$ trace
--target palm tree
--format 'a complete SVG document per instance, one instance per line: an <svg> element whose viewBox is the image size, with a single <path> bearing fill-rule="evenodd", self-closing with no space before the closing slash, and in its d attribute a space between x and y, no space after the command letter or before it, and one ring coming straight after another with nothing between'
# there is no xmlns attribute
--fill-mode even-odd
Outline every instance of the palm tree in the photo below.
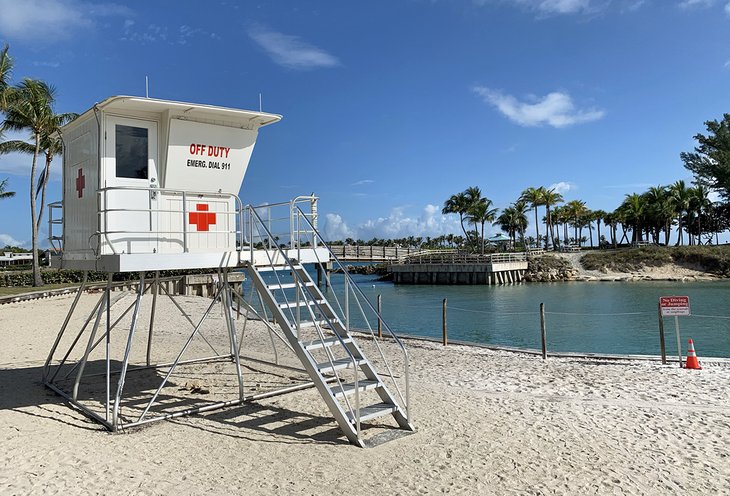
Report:
<svg viewBox="0 0 730 496"><path fill-rule="evenodd" d="M566 204L567 210L566 215L572 222L574 229L574 239L576 244L580 245L579 229L584 225L584 218L588 210L584 201L578 200L572 200Z"/></svg>
<svg viewBox="0 0 730 496"><path fill-rule="evenodd" d="M12 72L13 64L12 58L9 55L9 46L6 44L0 52L0 110L5 110L7 108L12 91L12 87L10 85L10 80Z"/></svg>
<svg viewBox="0 0 730 496"><path fill-rule="evenodd" d="M683 226L682 221L683 214L689 209L691 196L689 189L686 186L684 180L679 180L670 186L670 195L675 206L678 223L678 239L676 245L683 244L683 235L682 230Z"/></svg>
<svg viewBox="0 0 730 496"><path fill-rule="evenodd" d="M527 225L526 205L522 202L518 201L502 210L502 212L493 223L495 225L499 225L503 231L507 233L510 236L513 246L516 245L517 239L517 233L520 233L523 246L524 244L524 231Z"/></svg>
<svg viewBox="0 0 730 496"><path fill-rule="evenodd" d="M597 224L597 232L599 250L601 247L601 231L600 227L602 221L606 215L605 211L599 209L592 212L593 216L593 220L595 220Z"/></svg>
<svg viewBox="0 0 730 496"><path fill-rule="evenodd" d="M701 222L702 216L707 214L713 204L709 198L709 190L706 185L699 181L694 188L690 188L691 200L690 202L691 208L697 215L697 244L701 244L702 226Z"/></svg>
<svg viewBox="0 0 730 496"><path fill-rule="evenodd" d="M646 202L644 196L634 193L625 195L625 200L619 208L624 213L626 221L631 225L633 233L632 236L632 244L635 245L642 241L642 223L646 207Z"/></svg>
<svg viewBox="0 0 730 496"><path fill-rule="evenodd" d="M61 125L75 117L75 114L55 114L53 109L55 90L45 82L26 78L14 88L8 102L3 129L8 129L20 131L25 130L30 131L32 140L32 159L30 182L30 194L32 229L33 272L34 286L39 286L43 284L38 261L38 234L43 208L38 215L36 202L38 193L42 190L42 201L44 201L45 187L47 183L50 161L59 150L58 143L51 136L58 130ZM42 152L46 154L47 163L37 187L36 177L38 158ZM18 151L31 152L28 142L15 142ZM13 151L14 145L3 145L3 152Z"/></svg>
<svg viewBox="0 0 730 496"><path fill-rule="evenodd" d="M6 191L6 189L9 179L8 180L7 178L2 181L0 181L0 199L4 199L13 197L15 196L15 192L11 191Z"/></svg>
<svg viewBox="0 0 730 496"><path fill-rule="evenodd" d="M658 244L661 231L666 229L667 225L671 225L671 220L674 216L674 205L670 200L667 187L661 186L651 186L643 195L646 205L644 216L647 230L650 230L654 242Z"/></svg>
<svg viewBox="0 0 730 496"><path fill-rule="evenodd" d="M556 244L551 213L551 206L553 206L563 202L564 200L561 194L557 192L553 189L545 190L543 194L542 202L546 209L546 225L545 248L547 251L548 247L548 239L547 232L551 233L549 237L554 248Z"/></svg>
<svg viewBox="0 0 730 496"><path fill-rule="evenodd" d="M527 228L528 222L527 213L530 208L526 202L520 199L519 199L514 203L512 205L516 212L516 219L520 236L521 243L524 249L526 249L525 238L525 232Z"/></svg>
<svg viewBox="0 0 730 496"><path fill-rule="evenodd" d="M460 224L465 237L468 239L468 235L464 226L464 215L466 214L468 207L468 200L464 192L462 192L450 196L444 203L444 206L441 213L445 215L450 214L458 214L460 219Z"/></svg>
<svg viewBox="0 0 730 496"><path fill-rule="evenodd" d="M541 186L537 188L530 187L524 190L521 194L520 199L530 204L531 207L534 208L535 218L536 240L538 246L540 242L538 214L538 206L544 205L544 195L546 191L544 187Z"/></svg>
<svg viewBox="0 0 730 496"><path fill-rule="evenodd" d="M609 212L604 214L603 220L604 224L609 227L610 234L612 247L615 249L617 246L617 226L618 222L616 212Z"/></svg>
<svg viewBox="0 0 730 496"><path fill-rule="evenodd" d="M479 187L473 186L474 187L469 187L463 192L465 196L467 203L467 209L465 213L465 217L469 218L468 214L470 210L474 210L476 208L481 208L477 206L486 200L482 196L481 191ZM478 230L477 223L472 220L471 221L474 225L474 231L476 232L478 238Z"/></svg>
<svg viewBox="0 0 730 496"><path fill-rule="evenodd" d="M468 219L476 225L481 224L481 254L484 254L484 246L485 242L484 229L485 222L492 222L496 219L497 208L490 208L494 202L486 198L480 198L479 201L472 204L467 214Z"/></svg>

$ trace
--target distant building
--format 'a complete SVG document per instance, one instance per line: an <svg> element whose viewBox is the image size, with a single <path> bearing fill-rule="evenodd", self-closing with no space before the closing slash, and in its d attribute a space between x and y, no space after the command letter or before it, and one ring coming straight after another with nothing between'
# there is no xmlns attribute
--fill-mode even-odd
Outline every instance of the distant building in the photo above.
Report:
<svg viewBox="0 0 730 496"><path fill-rule="evenodd" d="M30 263L32 262L32 253L1 252L0 255L0 266L19 265Z"/></svg>

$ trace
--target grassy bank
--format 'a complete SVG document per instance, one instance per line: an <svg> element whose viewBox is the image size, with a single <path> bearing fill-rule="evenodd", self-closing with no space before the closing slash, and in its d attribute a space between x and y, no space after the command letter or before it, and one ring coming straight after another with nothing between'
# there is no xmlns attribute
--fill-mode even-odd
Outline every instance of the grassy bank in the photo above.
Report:
<svg viewBox="0 0 730 496"><path fill-rule="evenodd" d="M648 267L660 267L672 263L723 277L730 277L730 244L720 246L689 246L671 247L656 246L627 249L599 251L586 254L581 259L581 265L588 270L607 270L617 272L629 272Z"/></svg>

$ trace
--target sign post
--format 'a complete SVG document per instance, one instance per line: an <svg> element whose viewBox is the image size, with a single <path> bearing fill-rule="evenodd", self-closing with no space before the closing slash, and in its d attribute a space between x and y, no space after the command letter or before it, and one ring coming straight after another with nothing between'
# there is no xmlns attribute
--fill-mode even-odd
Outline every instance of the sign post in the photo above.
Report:
<svg viewBox="0 0 730 496"><path fill-rule="evenodd" d="M682 367L683 363L681 351L681 343L679 321L678 316L691 316L689 297L687 296L668 296L666 297L660 297L659 302L662 318L665 316L674 316L678 353L679 366Z"/></svg>

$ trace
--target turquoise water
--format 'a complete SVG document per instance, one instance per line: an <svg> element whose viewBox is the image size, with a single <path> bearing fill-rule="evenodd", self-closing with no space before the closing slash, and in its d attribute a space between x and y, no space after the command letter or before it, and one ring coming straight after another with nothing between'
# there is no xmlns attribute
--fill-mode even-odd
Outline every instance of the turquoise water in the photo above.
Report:
<svg viewBox="0 0 730 496"><path fill-rule="evenodd" d="M376 276L354 276L359 286L374 305L378 294L382 296L382 317L396 333L438 338L442 335L442 299L448 298L448 323L449 339L496 345L540 349L540 328L539 305L545 303L548 350L553 351L619 354L647 354L656 355L660 354L657 308L659 296L689 295L693 316L679 318L683 355L686 351L687 339L693 338L699 356L730 357L730 282L636 282L624 283L594 282L538 283L502 286L436 286L426 285L408 286L376 281ZM676 355L674 317L666 317L665 322L666 349L668 354ZM332 274L333 292L342 293L343 276Z"/></svg>

